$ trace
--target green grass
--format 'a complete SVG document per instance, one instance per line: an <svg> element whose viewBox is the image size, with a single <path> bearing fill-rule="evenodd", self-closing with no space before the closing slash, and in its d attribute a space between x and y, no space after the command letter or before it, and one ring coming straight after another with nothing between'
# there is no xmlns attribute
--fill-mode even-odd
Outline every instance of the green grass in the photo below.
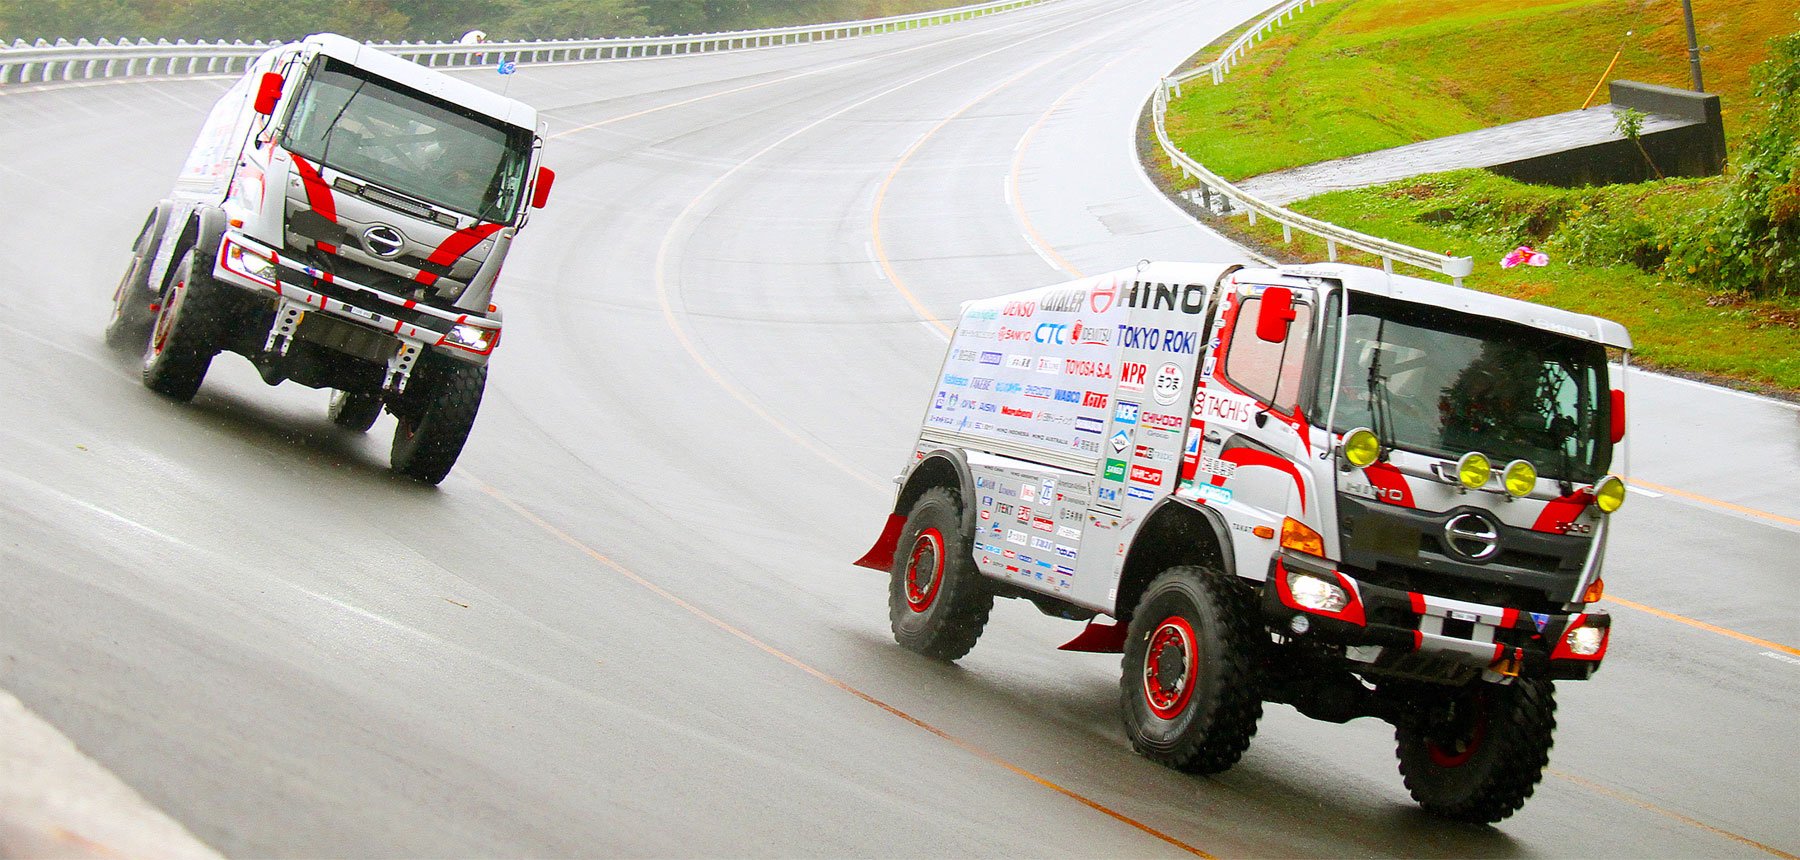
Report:
<svg viewBox="0 0 1800 860"><path fill-rule="evenodd" d="M1660 226L1678 220L1673 210L1707 203L1718 191L1717 183L1688 179L1601 188L1561 189L1524 184L1473 169L1430 176L1374 188L1331 193L1301 202L1295 210L1356 230L1451 255L1474 257L1476 269L1467 284L1482 290L1616 320L1632 331L1638 360L1656 367L1790 397L1800 390L1800 300L1750 300L1675 279L1657 270L1668 247ZM1324 259L1324 242L1295 233L1295 243L1282 244L1280 226L1264 221L1248 232L1271 250L1289 259ZM1528 244L1549 254L1551 265L1501 270L1498 260L1518 244ZM1379 265L1378 259L1353 252L1339 256L1345 262Z"/></svg>
<svg viewBox="0 0 1800 860"><path fill-rule="evenodd" d="M1454 4L1423 0L1325 0L1255 47L1222 87L1195 80L1171 106L1167 123L1175 143L1226 179L1233 179L1581 107L1622 43L1618 66L1609 77L1684 87L1689 84L1680 4L1658 0L1475 0ZM1755 300L1690 281L1679 266L1663 266L1671 242L1694 223L1694 213L1724 195L1723 179L1675 179L1639 185L1569 190L1525 185L1479 171L1464 171L1304 200L1293 209L1365 233L1477 261L1469 287L1615 319L1632 330L1639 360L1657 367L1790 397L1800 396L1800 297ZM1750 97L1749 68L1766 56L1769 37L1796 29L1793 0L1749 0L1697 8L1708 90L1722 95L1729 147L1742 140L1750 119L1763 113ZM1226 227L1286 259L1324 259L1324 242L1297 234L1285 244L1278 224L1247 225L1240 217ZM1518 244L1530 244L1550 254L1550 267L1501 270L1497 261ZM1150 165L1169 188L1191 186L1158 162ZM1376 258L1348 251L1345 261L1379 266Z"/></svg>

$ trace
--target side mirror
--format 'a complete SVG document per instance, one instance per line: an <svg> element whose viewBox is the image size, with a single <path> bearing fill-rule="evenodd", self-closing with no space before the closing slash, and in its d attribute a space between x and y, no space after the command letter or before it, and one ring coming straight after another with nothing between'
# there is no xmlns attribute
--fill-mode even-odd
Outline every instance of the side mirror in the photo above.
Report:
<svg viewBox="0 0 1800 860"><path fill-rule="evenodd" d="M272 114L281 95L284 83L282 76L275 72L267 72L262 76L253 107L256 113L267 116Z"/></svg>
<svg viewBox="0 0 1800 860"><path fill-rule="evenodd" d="M545 207L555 180L555 172L541 165L538 169L531 202L532 208L541 208Z"/></svg>
<svg viewBox="0 0 1800 860"><path fill-rule="evenodd" d="M1272 343L1279 343L1286 340L1290 323L1295 320L1296 314L1292 302L1292 291L1285 287L1267 287L1262 294L1256 332L1258 339Z"/></svg>
<svg viewBox="0 0 1800 860"><path fill-rule="evenodd" d="M1626 425L1625 412L1625 396L1623 390L1613 389L1610 393L1611 397L1610 420L1610 431L1611 441L1616 444L1622 440L1625 434Z"/></svg>

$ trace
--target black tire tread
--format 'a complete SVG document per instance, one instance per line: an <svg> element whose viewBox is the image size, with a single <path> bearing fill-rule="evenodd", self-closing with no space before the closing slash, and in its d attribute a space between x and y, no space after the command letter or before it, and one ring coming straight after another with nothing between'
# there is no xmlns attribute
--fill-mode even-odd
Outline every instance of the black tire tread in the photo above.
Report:
<svg viewBox="0 0 1800 860"><path fill-rule="evenodd" d="M1254 737L1262 712L1260 668L1261 643L1267 640L1250 590L1220 572L1200 566L1176 566L1164 571L1145 591L1134 613L1130 638L1122 662L1121 692L1128 736L1137 752L1158 763L1187 773L1208 774L1223 772L1239 761ZM1150 633L1139 627L1139 620L1149 617L1154 596L1158 596L1165 579L1187 579L1197 586L1195 593L1210 603L1210 616L1216 619L1220 646L1207 652L1223 661L1218 665L1221 681L1216 702L1209 715L1195 715L1199 723L1168 742L1147 735L1138 720L1137 703L1141 702L1141 656L1131 647Z"/></svg>
<svg viewBox="0 0 1800 860"><path fill-rule="evenodd" d="M950 662L966 656L978 641L989 619L993 604L993 595L984 588L967 544L968 536L961 534L961 494L948 487L938 487L926 491L913 506L891 572L889 601L890 623L897 640L902 646L935 660ZM904 558L912 542L914 512L931 510L934 506L948 508L954 521L939 529L945 534L946 549L945 568L940 574L943 578L932 618L927 619L923 635L910 635L902 630L902 621L912 614L904 594Z"/></svg>
<svg viewBox="0 0 1800 860"><path fill-rule="evenodd" d="M328 417L336 426L353 432L362 433L368 431L379 417L383 406L378 395L343 391L334 391L328 410Z"/></svg>
<svg viewBox="0 0 1800 860"><path fill-rule="evenodd" d="M434 485L442 482L456 463L473 427L485 387L487 368L450 359L422 362L411 382L427 387L429 399L419 408L417 417L410 420L402 418L396 430L390 456L390 467L394 472L421 482ZM417 429L411 437L406 436L409 426Z"/></svg>
<svg viewBox="0 0 1800 860"><path fill-rule="evenodd" d="M177 254L177 271L160 301L167 303L175 278L184 277L186 293L162 354L154 358L149 357L149 343L146 339L146 358L142 372L143 384L152 390L177 401L186 402L195 396L225 335L224 288L198 269L192 247ZM147 338L155 337L154 322Z"/></svg>
<svg viewBox="0 0 1800 860"><path fill-rule="evenodd" d="M1496 748L1475 785L1465 787L1455 796L1432 787L1423 774L1411 772L1408 746L1413 745L1414 756L1422 755L1423 741L1406 728L1395 728L1401 775L1410 795L1428 812L1447 819L1480 824L1496 823L1512 815L1531 797L1547 766L1556 725L1554 687L1551 681L1519 679L1509 689L1512 706L1490 717L1488 743Z"/></svg>

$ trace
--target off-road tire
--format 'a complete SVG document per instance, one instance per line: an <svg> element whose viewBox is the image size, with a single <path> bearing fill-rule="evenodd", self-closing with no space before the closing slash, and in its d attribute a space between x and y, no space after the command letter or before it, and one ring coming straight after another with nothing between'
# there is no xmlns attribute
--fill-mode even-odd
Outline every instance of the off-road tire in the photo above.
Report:
<svg viewBox="0 0 1800 860"><path fill-rule="evenodd" d="M912 506L898 542L891 572L889 596L890 622L896 641L903 647L936 660L953 661L967 654L975 645L989 618L994 596L986 590L973 561L969 535L965 534L959 493L943 487L927 490Z"/></svg>
<svg viewBox="0 0 1800 860"><path fill-rule="evenodd" d="M1135 750L1145 757L1171 768L1193 773L1218 773L1235 765L1249 745L1261 716L1260 647L1266 641L1250 591L1221 573L1198 566L1174 566L1159 574L1148 586L1131 617L1122 663L1121 696L1125 731Z"/></svg>
<svg viewBox="0 0 1800 860"><path fill-rule="evenodd" d="M190 401L200 386L219 347L225 314L223 286L198 269L194 250L189 248L182 253L159 300L159 309L148 334L143 360L142 379L146 387L177 401Z"/></svg>
<svg viewBox="0 0 1800 860"><path fill-rule="evenodd" d="M397 425L390 454L390 467L395 472L423 483L435 485L445 478L459 457L477 416L487 377L487 367L427 354L414 371L410 385L421 386L411 394L423 398L412 407L396 411Z"/></svg>
<svg viewBox="0 0 1800 860"><path fill-rule="evenodd" d="M113 294L111 315L104 331L105 343L116 348L144 342L156 315L151 309L154 299L146 284L149 265L149 261L135 250Z"/></svg>
<svg viewBox="0 0 1800 860"><path fill-rule="evenodd" d="M382 408L382 402L378 394L334 390L328 408L328 416L332 422L341 428L359 433L368 431L380 415Z"/></svg>
<svg viewBox="0 0 1800 860"><path fill-rule="evenodd" d="M1548 680L1519 680L1506 686L1482 683L1432 699L1413 696L1415 706L1425 711L1420 721L1400 724L1395 729L1400 772L1412 797L1427 811L1449 819L1475 823L1495 823L1512 815L1533 793L1548 762L1555 726L1554 684Z"/></svg>

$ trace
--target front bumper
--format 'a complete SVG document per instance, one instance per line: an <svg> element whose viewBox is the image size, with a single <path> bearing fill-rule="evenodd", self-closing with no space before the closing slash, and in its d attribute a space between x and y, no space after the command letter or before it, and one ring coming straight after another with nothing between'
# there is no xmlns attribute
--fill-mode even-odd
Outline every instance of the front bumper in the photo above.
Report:
<svg viewBox="0 0 1800 860"><path fill-rule="evenodd" d="M1610 615L1599 609L1573 613L1533 613L1363 583L1322 559L1286 552L1273 561L1261 608L1270 627L1289 636L1345 646L1346 656L1372 673L1452 681L1479 674L1491 681L1512 676L1572 680L1589 678L1602 663L1610 640ZM1330 611L1304 606L1288 583L1296 577L1311 577L1337 586L1348 598L1344 606Z"/></svg>
<svg viewBox="0 0 1800 860"><path fill-rule="evenodd" d="M377 332L390 340L368 357L384 356L389 365L387 388L403 389L414 362L424 349L433 349L471 363L484 364L500 341L501 323L498 319L442 309L389 294L285 257L277 250L235 232L228 232L221 241L213 273L216 280L270 295L278 302L274 321L263 348L265 352L285 356L301 320L308 312L323 312L342 322Z"/></svg>

